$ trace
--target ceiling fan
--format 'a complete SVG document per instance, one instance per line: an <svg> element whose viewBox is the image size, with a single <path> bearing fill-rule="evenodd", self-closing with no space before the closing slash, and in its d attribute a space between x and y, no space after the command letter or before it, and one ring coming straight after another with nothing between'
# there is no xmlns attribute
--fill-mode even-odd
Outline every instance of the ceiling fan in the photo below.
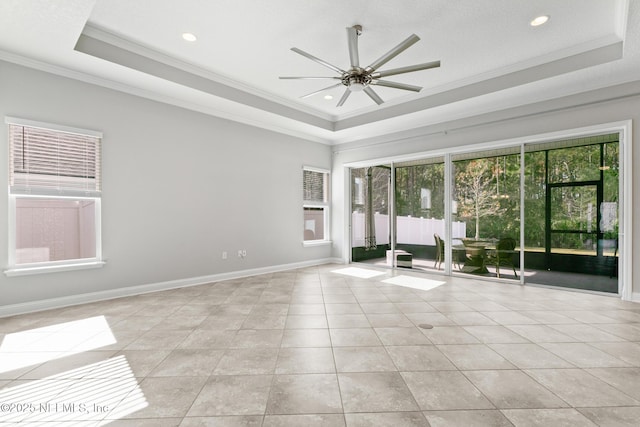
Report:
<svg viewBox="0 0 640 427"><path fill-rule="evenodd" d="M436 61L382 71L376 71L382 66L421 39L413 34L368 66L364 68L360 67L358 47L358 38L362 33L362 25L356 25L347 28L348 45L350 61L350 66L349 70L344 70L295 47L291 48L291 50L328 68L340 74L339 76L329 77L280 77L280 79L329 79L340 80L340 82L325 88L310 93L300 98L306 98L327 90L344 85L346 89L336 107L343 105L351 93L362 91L368 95L378 106L384 102L371 87L375 85L410 91L418 92L423 88L418 86L384 80L380 79L389 76L439 67L441 61Z"/></svg>

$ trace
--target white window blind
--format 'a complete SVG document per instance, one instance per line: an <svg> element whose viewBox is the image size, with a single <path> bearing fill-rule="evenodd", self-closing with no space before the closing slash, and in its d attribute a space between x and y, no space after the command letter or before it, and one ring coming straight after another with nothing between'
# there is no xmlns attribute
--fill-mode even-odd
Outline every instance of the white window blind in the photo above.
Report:
<svg viewBox="0 0 640 427"><path fill-rule="evenodd" d="M326 241L329 232L329 171L306 167L303 167L303 204L304 226L304 242L313 242Z"/></svg>
<svg viewBox="0 0 640 427"><path fill-rule="evenodd" d="M101 139L96 136L29 126L18 123L9 123L10 164L10 189L12 194L30 194L74 196L99 196L101 189L101 155Z"/></svg>
<svg viewBox="0 0 640 427"><path fill-rule="evenodd" d="M327 179L329 173L305 169L304 168L303 187L303 198L306 203L317 203L324 204L328 201L327 190Z"/></svg>

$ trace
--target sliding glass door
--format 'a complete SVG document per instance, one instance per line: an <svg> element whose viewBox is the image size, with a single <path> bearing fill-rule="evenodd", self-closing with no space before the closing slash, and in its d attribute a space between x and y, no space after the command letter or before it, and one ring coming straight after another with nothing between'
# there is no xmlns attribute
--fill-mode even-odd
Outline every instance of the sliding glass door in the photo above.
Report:
<svg viewBox="0 0 640 427"><path fill-rule="evenodd" d="M525 239L527 246L525 265L531 272L528 282L614 293L618 292L617 269L618 264L619 150L618 133L577 139L551 142L526 146L525 199Z"/></svg>
<svg viewBox="0 0 640 427"><path fill-rule="evenodd" d="M351 170L352 260L426 271L438 271L469 276L618 293L618 260L620 255L618 231L620 204L619 133L527 144L475 152L456 153Z"/></svg>
<svg viewBox="0 0 640 427"><path fill-rule="evenodd" d="M366 262L381 265L386 265L387 251L391 249L390 241L391 229L390 195L391 169L388 165L378 165L369 167L351 169L351 254L353 262Z"/></svg>
<svg viewBox="0 0 640 427"><path fill-rule="evenodd" d="M520 276L520 147L472 153L459 154L452 156L452 242L454 265L454 270L466 274L517 280Z"/></svg>
<svg viewBox="0 0 640 427"><path fill-rule="evenodd" d="M411 265L413 269L430 270L443 270L446 264L444 257L445 220L444 185L445 181L443 156L417 161L398 163L394 164L395 176L395 211L396 257L408 259L411 253Z"/></svg>

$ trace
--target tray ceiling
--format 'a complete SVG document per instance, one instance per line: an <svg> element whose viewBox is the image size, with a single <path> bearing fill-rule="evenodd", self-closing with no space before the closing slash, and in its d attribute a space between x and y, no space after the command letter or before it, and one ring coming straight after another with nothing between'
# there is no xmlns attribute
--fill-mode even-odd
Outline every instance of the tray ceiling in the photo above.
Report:
<svg viewBox="0 0 640 427"><path fill-rule="evenodd" d="M632 0L551 0L529 1L497 0L405 0L401 2L366 0L303 2L296 0L223 0L212 2L197 0L58 0L4 0L0 4L0 59L21 63L223 117L327 143L340 143L400 132L435 123L633 82L640 64L639 2ZM417 93L376 86L375 90L386 102L379 106L363 93L353 92L343 107L335 107L345 88L339 87L304 99L300 97L332 84L330 80L280 80L279 76L334 76L332 71L289 50L294 46L343 69L350 67L346 28L358 24L364 28L358 40L361 64L368 65L413 33L422 39L381 68L393 68L439 60L442 67L395 76L389 80L424 87ZM550 15L549 23L534 28L528 23L538 15ZM186 32L195 34L197 41L188 43L181 36Z"/></svg>

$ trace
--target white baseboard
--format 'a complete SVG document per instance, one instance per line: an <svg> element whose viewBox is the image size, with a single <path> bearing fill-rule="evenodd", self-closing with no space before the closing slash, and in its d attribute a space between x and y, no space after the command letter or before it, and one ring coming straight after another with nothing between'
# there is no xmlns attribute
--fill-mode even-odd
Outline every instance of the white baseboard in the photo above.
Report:
<svg viewBox="0 0 640 427"><path fill-rule="evenodd" d="M640 293L636 292L635 292L631 294L631 302L635 302L640 303Z"/></svg>
<svg viewBox="0 0 640 427"><path fill-rule="evenodd" d="M335 258L322 259L251 269L176 280L135 286L103 291L68 296L10 305L0 306L0 318L4 317L41 311L106 300L154 292L178 288L193 286L222 281L278 272L333 263L341 264L342 260Z"/></svg>

